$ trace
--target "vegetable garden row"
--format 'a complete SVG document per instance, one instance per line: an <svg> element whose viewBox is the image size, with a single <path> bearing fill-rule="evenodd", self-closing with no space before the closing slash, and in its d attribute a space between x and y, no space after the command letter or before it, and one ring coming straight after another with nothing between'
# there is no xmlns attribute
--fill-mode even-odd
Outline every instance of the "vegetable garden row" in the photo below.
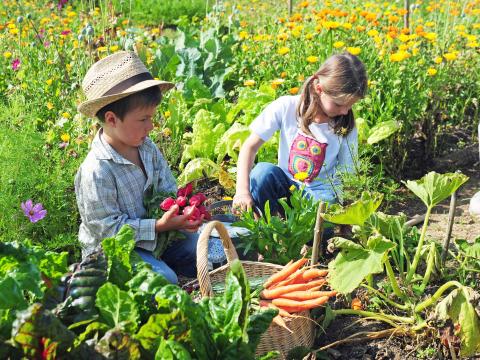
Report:
<svg viewBox="0 0 480 360"><path fill-rule="evenodd" d="M0 160L0 275L0 358L52 358L267 359L288 354L279 344L288 338L291 358L328 358L327 346L317 346L333 321L343 316L380 322L384 329L370 336L431 336L432 358L480 355L480 296L478 292L480 265L480 236L473 242L455 238L448 248L426 234L434 208L463 186L469 178L461 173L423 173L419 180L407 180L405 174L414 167L421 169L440 149L438 141L442 133L461 128L471 132L478 126L480 1L415 1L409 7L410 28L403 28L404 2L293 1L293 12L289 15L286 2L268 1L216 1L195 7L198 14L163 23L144 14L139 21L134 1L5 1L0 6ZM78 213L72 188L74 176L99 126L96 122L77 113L82 77L94 61L123 49L136 51L155 77L176 83L176 89L164 95L151 137L173 167L179 186L208 181L216 190L186 198L181 193L166 200L151 193L145 204L156 217L175 203L187 208L187 199L200 215L210 216L204 205L234 195L238 151L249 134L248 126L266 105L281 95L298 93L305 78L333 53L348 51L360 57L367 67L369 86L367 97L354 106L360 153L355 165L357 176L344 178L345 206L335 205L319 210L320 203L301 196L301 190L293 189L289 201L280 200L284 216L272 215L267 206L261 219L246 211L235 225L249 230L235 241L239 256L259 255L271 273L251 275L247 262L230 259L230 270L212 284L214 296L203 294L201 277L183 287L169 284L136 255L133 231L125 226L117 236L102 241L102 250L80 261L78 238ZM409 226L405 214L388 214L401 185L425 205L425 220L417 227ZM263 145L256 160L276 163L278 136ZM327 245L317 241L322 227L334 227L337 235ZM310 339L294 344L301 331ZM340 231L346 224L352 228L349 234Z"/></svg>

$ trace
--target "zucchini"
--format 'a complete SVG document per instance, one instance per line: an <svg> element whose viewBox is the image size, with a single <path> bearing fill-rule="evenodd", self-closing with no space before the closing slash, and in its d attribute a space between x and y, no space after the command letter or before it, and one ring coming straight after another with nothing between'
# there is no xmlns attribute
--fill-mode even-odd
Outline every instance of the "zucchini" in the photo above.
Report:
<svg viewBox="0 0 480 360"><path fill-rule="evenodd" d="M83 296L95 296L96 293L98 289L97 287L76 287L71 290L70 295L73 299L77 299Z"/></svg>
<svg viewBox="0 0 480 360"><path fill-rule="evenodd" d="M106 277L80 277L76 278L73 278L70 283L71 288L78 287L88 287L90 286L95 287L99 287L105 283L106 281Z"/></svg>
<svg viewBox="0 0 480 360"><path fill-rule="evenodd" d="M95 301L95 298L92 296L84 296L74 300L71 304L71 306L75 307L81 310L85 310L92 309L94 305Z"/></svg>
<svg viewBox="0 0 480 360"><path fill-rule="evenodd" d="M94 277L92 276L99 277L106 277L106 271L104 270L99 269L95 268L84 268L74 273L74 278L83 277Z"/></svg>

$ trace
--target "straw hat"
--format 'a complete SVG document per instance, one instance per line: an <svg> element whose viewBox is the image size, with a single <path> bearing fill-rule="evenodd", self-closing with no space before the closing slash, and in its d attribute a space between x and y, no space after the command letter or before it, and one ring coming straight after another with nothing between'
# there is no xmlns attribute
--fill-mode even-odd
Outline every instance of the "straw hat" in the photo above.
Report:
<svg viewBox="0 0 480 360"><path fill-rule="evenodd" d="M88 100L78 105L78 111L89 117L95 117L97 112L105 106L120 99L124 98L132 94L153 86L159 86L161 91L164 92L174 87L173 83L159 80L155 80L141 60L134 52L120 51L106 57L93 64L86 74L81 86Z"/></svg>

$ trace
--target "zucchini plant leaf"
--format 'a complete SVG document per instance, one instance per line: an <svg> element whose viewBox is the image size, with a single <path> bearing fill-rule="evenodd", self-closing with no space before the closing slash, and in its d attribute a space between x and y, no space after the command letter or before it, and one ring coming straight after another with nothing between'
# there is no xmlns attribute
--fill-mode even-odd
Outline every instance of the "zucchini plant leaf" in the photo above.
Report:
<svg viewBox="0 0 480 360"><path fill-rule="evenodd" d="M432 171L428 173L420 179L415 181L409 181L404 182L405 186L423 201L427 208L432 208L452 194L469 179L466 175L459 173L450 173L440 174Z"/></svg>
<svg viewBox="0 0 480 360"><path fill-rule="evenodd" d="M377 143L389 137L400 129L401 125L397 121L393 120L388 120L390 121L385 121L380 123L376 125L370 129L368 138L367 139L367 143L370 145Z"/></svg>
<svg viewBox="0 0 480 360"><path fill-rule="evenodd" d="M368 275L382 272L384 262L389 250L396 246L393 242L382 236L373 236L368 239L365 249L360 245L349 240L341 238L334 238L333 242L335 246L341 249L335 260L329 263L329 281L332 288L343 294L350 294Z"/></svg>
<svg viewBox="0 0 480 360"><path fill-rule="evenodd" d="M376 210L380 205L383 199L383 194L375 193L363 192L360 199L347 206L343 207L339 204L335 204L328 207L328 212L321 215L325 218L325 220L336 224L355 225L362 226L365 222Z"/></svg>
<svg viewBox="0 0 480 360"><path fill-rule="evenodd" d="M215 163L211 160L206 158L197 158L188 162L183 171L177 179L179 186L183 186L188 183L201 178L204 177L204 172L207 177L216 177L220 174L221 167Z"/></svg>
<svg viewBox="0 0 480 360"><path fill-rule="evenodd" d="M477 303L480 299L480 295L470 288L465 286L454 290L437 305L435 311L435 318L441 321L445 321L449 319L454 323L455 333L461 340L460 353L462 357L468 357L480 353L480 319L479 315L472 304L472 302Z"/></svg>

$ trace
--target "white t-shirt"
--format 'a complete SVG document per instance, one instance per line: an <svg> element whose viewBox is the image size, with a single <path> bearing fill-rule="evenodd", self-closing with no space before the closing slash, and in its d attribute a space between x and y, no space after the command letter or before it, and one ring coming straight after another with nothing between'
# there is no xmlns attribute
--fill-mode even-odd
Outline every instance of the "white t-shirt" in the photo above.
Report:
<svg viewBox="0 0 480 360"><path fill-rule="evenodd" d="M303 182L306 186L306 190L316 198L331 202L338 201L337 196L341 196L341 192L339 179L335 175L337 170L354 172L353 160L357 154L358 142L357 138L358 134L356 127L345 137L335 134L329 124L325 123L320 124L312 123L309 128L315 138L305 134L300 130L297 119L296 110L300 96L282 96L269 104L255 120L250 124L250 130L266 142L276 131L280 130L280 141L278 153L278 165L290 179L298 183L303 183L294 178L295 173L304 172L309 175Z"/></svg>

